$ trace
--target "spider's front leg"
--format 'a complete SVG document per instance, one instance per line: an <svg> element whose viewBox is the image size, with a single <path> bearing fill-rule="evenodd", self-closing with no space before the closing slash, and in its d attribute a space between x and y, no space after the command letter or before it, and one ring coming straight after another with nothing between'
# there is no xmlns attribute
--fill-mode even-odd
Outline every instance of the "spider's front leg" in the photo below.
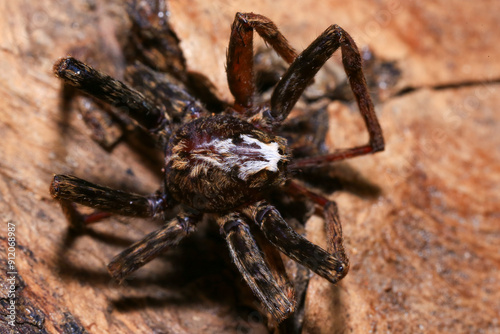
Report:
<svg viewBox="0 0 500 334"><path fill-rule="evenodd" d="M144 128L154 133L164 130L170 122L167 115L162 108L155 106L153 102L148 99L141 93L129 87L123 83L107 75L102 73L74 58L70 57L66 57L61 59L54 64L53 70L56 76L64 80L65 83L69 84L90 95L110 105L121 109Z"/></svg>
<svg viewBox="0 0 500 334"><path fill-rule="evenodd" d="M235 98L235 108L240 111L252 107L252 100L255 89L255 82L253 68L253 32L254 30L286 61L290 64L295 60L297 54L273 22L264 16L252 13L236 13L235 19L232 26L230 40L227 55L227 75L229 87L231 92Z"/></svg>
<svg viewBox="0 0 500 334"><path fill-rule="evenodd" d="M292 259L300 263L326 279L332 283L335 283L342 279L347 273L349 268L349 263L343 248L342 243L341 227L334 211L328 210L326 217L328 226L333 223L335 227L332 231L332 235L336 234L334 241L335 246L329 246L330 253L318 246L312 243L296 232L289 226L275 207L263 201L245 209L245 214L255 221L261 229L268 240L278 248L283 253Z"/></svg>
<svg viewBox="0 0 500 334"><path fill-rule="evenodd" d="M50 187L50 194L56 199L65 203L70 202L79 204L97 209L104 212L117 214L125 216L142 217L151 217L167 208L166 197L153 195L151 196L143 196L113 189L92 183L70 175L63 175L59 174L54 176L53 180Z"/></svg>
<svg viewBox="0 0 500 334"><path fill-rule="evenodd" d="M277 85L271 97L271 110L268 121L276 127L280 125L286 118L307 86L319 70L338 48L341 47L343 65L356 100L369 134L369 143L359 147L344 149L325 156L301 159L294 162L290 167L295 169L323 163L335 161L374 152L382 151L384 147L384 141L381 128L377 119L362 70L362 61L358 48L349 34L337 25L332 25L327 29L300 54L290 66Z"/></svg>
<svg viewBox="0 0 500 334"><path fill-rule="evenodd" d="M264 259L258 246L251 234L249 227L241 215L232 213L219 218L218 222L225 237L229 247L232 258L243 277L254 293L262 302L277 321L280 322L288 317L295 310L295 303L294 294L284 271L274 271L274 274L285 275L284 277L280 277L276 280L272 271Z"/></svg>

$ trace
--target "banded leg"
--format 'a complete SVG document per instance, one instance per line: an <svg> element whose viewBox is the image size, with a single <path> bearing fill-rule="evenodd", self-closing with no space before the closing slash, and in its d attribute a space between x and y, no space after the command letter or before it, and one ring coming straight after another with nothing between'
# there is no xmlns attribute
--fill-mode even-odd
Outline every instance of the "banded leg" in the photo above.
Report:
<svg viewBox="0 0 500 334"><path fill-rule="evenodd" d="M254 238L260 249L262 253L263 257L281 290L284 292L288 299L293 301L296 300L295 296L295 289L287 274L284 264L279 251L260 233L254 233Z"/></svg>
<svg viewBox="0 0 500 334"><path fill-rule="evenodd" d="M166 198L160 195L144 196L129 193L98 185L70 175L55 175L50 187L50 192L53 198L66 202L71 202L94 208L104 212L113 213L125 216L142 217L151 217L167 208Z"/></svg>
<svg viewBox="0 0 500 334"><path fill-rule="evenodd" d="M295 50L291 47L286 39L279 31L277 27L274 23L264 16L252 13L237 13L232 26L230 40L227 55L227 75L229 87L231 92L235 98L235 109L248 108L252 106L252 98L255 91L253 65L253 29L288 63L292 63L297 56Z"/></svg>
<svg viewBox="0 0 500 334"><path fill-rule="evenodd" d="M149 234L141 240L135 243L114 258L108 265L108 269L112 277L121 283L126 277L132 273L166 251L171 247L177 245L181 240L195 230L195 224L198 220L198 217L184 216L178 216L166 224L161 228Z"/></svg>
<svg viewBox="0 0 500 334"><path fill-rule="evenodd" d="M358 48L350 35L337 25L332 25L305 49L290 66L277 85L271 97L271 111L269 115L271 123L278 127L286 118L309 83L318 71L339 47L341 48L343 65L369 134L369 144L362 146L338 151L326 156L301 159L292 164L292 168L298 168L317 164L323 162L329 162L384 150L384 141L381 128L377 119L362 70L362 61Z"/></svg>
<svg viewBox="0 0 500 334"><path fill-rule="evenodd" d="M230 214L219 219L219 224L228 244L232 258L243 277L254 293L262 302L277 321L280 322L287 318L295 310L295 300L288 297L286 293L275 279L272 272L262 256L260 250L250 232L249 227L241 216L237 214Z"/></svg>
<svg viewBox="0 0 500 334"><path fill-rule="evenodd" d="M119 81L107 75L102 73L74 58L70 57L66 57L61 59L54 64L53 70L56 76L64 80L64 82L76 87L82 91L98 99L115 107L120 108L138 123L146 129L154 133L164 130L169 121L161 107L156 106L142 94Z"/></svg>
<svg viewBox="0 0 500 334"><path fill-rule="evenodd" d="M338 249L342 251L331 254L320 247L312 243L294 231L286 222L275 207L263 201L245 210L245 213L251 217L260 227L267 239L286 255L292 259L300 263L326 279L332 283L336 283L347 274L349 267L348 261L343 251L343 247Z"/></svg>

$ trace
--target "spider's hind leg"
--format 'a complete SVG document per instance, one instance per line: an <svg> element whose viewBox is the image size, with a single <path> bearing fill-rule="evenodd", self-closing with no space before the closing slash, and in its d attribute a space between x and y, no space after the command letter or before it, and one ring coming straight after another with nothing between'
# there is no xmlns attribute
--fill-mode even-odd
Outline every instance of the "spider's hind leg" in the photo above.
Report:
<svg viewBox="0 0 500 334"><path fill-rule="evenodd" d="M343 249L340 224L336 224L335 212L326 216L327 220L333 219L335 228L331 233L336 235L336 246L329 247L329 252L318 246L312 243L296 232L289 226L275 207L263 201L247 208L244 212L255 221L269 241L273 244L283 253L292 259L307 267L332 283L336 283L340 280L347 274L349 267L348 261Z"/></svg>
<svg viewBox="0 0 500 334"><path fill-rule="evenodd" d="M108 269L112 277L120 283L129 275L152 260L166 251L171 247L176 245L185 237L194 231L196 222L198 222L199 216L180 215L167 223L161 228L152 232L142 239L132 245L115 257L108 265Z"/></svg>
<svg viewBox="0 0 500 334"><path fill-rule="evenodd" d="M319 70L338 48L341 47L343 65L362 116L369 134L369 143L363 146L342 150L317 160L323 162L333 161L341 159L384 150L384 140L381 128L375 113L373 103L370 97L362 69L362 61L358 48L349 34L337 25L333 25L328 28L300 54L290 66L277 85L271 97L271 111L269 115L269 122L277 127L285 120L307 86ZM296 161L292 167L297 168L315 164L305 158L303 163Z"/></svg>
<svg viewBox="0 0 500 334"><path fill-rule="evenodd" d="M243 277L253 292L262 302L277 321L280 322L287 318L294 312L295 306L295 301L293 291L287 277L280 277L276 280L275 275L283 272L279 269L270 269L270 265L276 264L275 257L267 264L255 240L251 235L249 226L245 222L244 217L238 214L229 214L218 219L218 222L229 246L231 256ZM264 253L269 257L269 252L264 249Z"/></svg>
<svg viewBox="0 0 500 334"><path fill-rule="evenodd" d="M289 183L289 190L295 195L303 195L307 197L323 209L327 239L327 251L343 261L346 267L346 274L349 267L349 261L345 252L343 244L342 229L337 204L333 201L331 201L321 195L311 191L299 184L293 181Z"/></svg>

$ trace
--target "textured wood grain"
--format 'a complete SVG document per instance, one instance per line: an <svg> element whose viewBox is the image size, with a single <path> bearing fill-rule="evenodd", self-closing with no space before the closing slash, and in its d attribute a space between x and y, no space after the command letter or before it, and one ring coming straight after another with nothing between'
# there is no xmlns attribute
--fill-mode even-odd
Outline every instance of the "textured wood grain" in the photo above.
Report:
<svg viewBox="0 0 500 334"><path fill-rule="evenodd" d="M387 142L387 151L331 167L343 191L326 194L338 203L351 264L350 274L336 287L313 275L306 292L304 333L382 332L441 333L500 331L500 226L500 112L500 70L497 19L499 4L494 1L353 2L337 1L281 1L229 2L172 1L170 5L171 19L180 38L190 70L202 73L214 82L221 97L230 99L225 79L224 64L230 26L236 11L252 11L270 17L299 51L331 24L337 23L349 32L361 48L368 46L379 63L390 62L399 74L388 90L379 71L367 71L368 79L382 84L371 86L379 101L376 107ZM130 24L120 1L41 1L0 2L0 43L0 211L2 222L0 233L0 333L8 333L6 314L6 221L17 224L18 328L23 333L87 332L92 333L220 333L267 333L267 327L258 313L259 305L230 262L228 251L216 227L204 225L178 248L143 268L124 286L115 285L106 271L106 265L117 253L159 226L159 222L115 217L95 226L86 235L72 236L58 204L51 199L48 188L53 173L66 173L120 189L146 194L155 191L161 179L159 163L123 140L108 152L90 139L89 131L72 107L63 103L60 83L51 73L52 63L76 46L91 46L110 56L119 71L124 59L120 48ZM328 101L330 128L327 141L329 149L366 142L362 121L351 102ZM313 215L306 227L308 238L324 245L323 219ZM338 55L330 65L337 71Z"/></svg>

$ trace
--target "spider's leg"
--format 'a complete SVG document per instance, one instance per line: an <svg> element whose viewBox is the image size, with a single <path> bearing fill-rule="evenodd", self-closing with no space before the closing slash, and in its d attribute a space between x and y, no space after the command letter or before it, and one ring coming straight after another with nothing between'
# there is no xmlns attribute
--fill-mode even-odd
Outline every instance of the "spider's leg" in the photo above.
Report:
<svg viewBox="0 0 500 334"><path fill-rule="evenodd" d="M161 108L156 106L148 99L144 95L121 82L107 75L102 73L74 58L70 57L66 57L61 59L54 64L53 72L67 83L100 100L122 110L143 127L154 133L164 130L170 122L167 115Z"/></svg>
<svg viewBox="0 0 500 334"><path fill-rule="evenodd" d="M185 118L192 119L204 116L209 116L210 114L202 104L194 97L190 93L188 88L180 81L176 79L169 74L155 71L148 67L140 63L135 64L127 67L126 76L127 81L141 92L145 98L152 102L154 105L161 106L172 120L176 120Z"/></svg>
<svg viewBox="0 0 500 334"><path fill-rule="evenodd" d="M127 10L131 23L130 40L127 46L131 48L136 53L135 57L142 63L161 72L170 73L184 82L187 80L186 62L180 45L180 41L177 35L172 29L166 1L134 1L127 2Z"/></svg>
<svg viewBox="0 0 500 334"><path fill-rule="evenodd" d="M384 141L381 128L377 119L362 70L362 61L358 48L350 35L337 25L332 25L307 47L291 65L277 85L271 97L271 104L270 121L277 126L284 121L306 87L318 71L337 49L341 47L343 65L369 134L369 143L364 146L343 150L320 159L322 161L334 161L340 158L350 157L384 150ZM313 164L314 158L296 161L295 166L296 168Z"/></svg>
<svg viewBox="0 0 500 334"><path fill-rule="evenodd" d="M130 274L149 262L166 251L170 247L177 245L181 240L192 232L199 217L195 216L178 216L167 223L161 228L148 234L146 237L132 245L115 257L108 265L108 270L113 278L120 282Z"/></svg>
<svg viewBox="0 0 500 334"><path fill-rule="evenodd" d="M59 200L63 203L73 202L97 209L104 212L117 214L126 216L143 217L151 217L160 212L166 209L165 197L161 196L142 196L121 191L98 185L70 175L55 175L50 187L50 193L54 198Z"/></svg>
<svg viewBox="0 0 500 334"><path fill-rule="evenodd" d="M253 235L255 240L259 247L267 264L280 288L285 294L289 300L295 300L295 291L294 287L289 278L279 251L260 233L254 233Z"/></svg>
<svg viewBox="0 0 500 334"><path fill-rule="evenodd" d="M253 58L253 29L288 63L292 63L297 56L295 50L291 47L286 39L279 31L275 24L270 20L264 16L252 13L236 13L235 19L232 26L229 45L227 53L227 75L229 87L231 92L235 98L235 109L241 110L252 106L252 99L255 89L254 85Z"/></svg>
<svg viewBox="0 0 500 334"><path fill-rule="evenodd" d="M246 214L250 216L260 227L267 239L286 255L292 259L300 263L331 282L336 283L346 275L348 271L348 262L343 252L331 254L320 247L312 243L296 232L288 225L274 206L263 201L252 206L245 210Z"/></svg>
<svg viewBox="0 0 500 334"><path fill-rule="evenodd" d="M295 304L295 300L290 298L275 279L272 272L262 256L261 252L250 232L249 226L245 222L242 216L235 214L230 214L223 217L219 218L219 224L228 244L232 258L243 277L254 293L261 301L272 315L279 322L287 318L290 314L294 312Z"/></svg>
<svg viewBox="0 0 500 334"><path fill-rule="evenodd" d="M59 199L60 204L63 212L67 220L72 228L76 231L83 230L86 226L100 221L113 215L109 212L105 212L98 210L92 213L88 214L83 214L79 212L77 208L73 202L63 199Z"/></svg>
<svg viewBox="0 0 500 334"><path fill-rule="evenodd" d="M327 238L327 250L336 257L342 260L348 269L349 261L344 250L342 234L342 228L338 212L338 208L336 203L327 199L323 196L309 190L303 186L293 181L289 183L289 190L294 194L299 195L305 195L318 205L323 208Z"/></svg>

